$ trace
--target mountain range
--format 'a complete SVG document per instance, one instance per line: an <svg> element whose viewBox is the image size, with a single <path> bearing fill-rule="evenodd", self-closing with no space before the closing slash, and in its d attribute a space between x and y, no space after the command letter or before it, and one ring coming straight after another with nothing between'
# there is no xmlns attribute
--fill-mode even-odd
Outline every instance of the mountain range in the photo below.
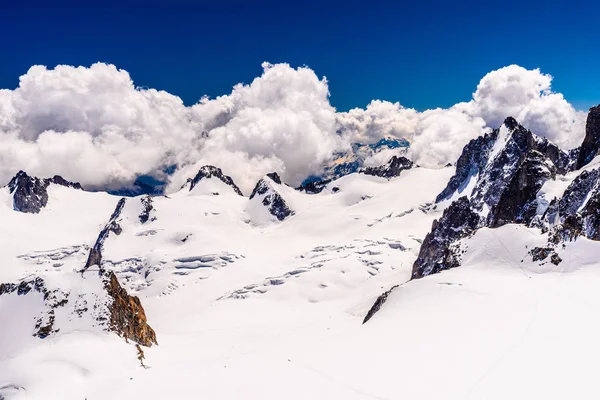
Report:
<svg viewBox="0 0 600 400"><path fill-rule="evenodd" d="M373 145L354 144L350 152L337 154L321 176L308 177L299 188L289 187L275 170L260 179L250 194L242 192L231 177L217 166L205 165L176 192L164 194L160 183L141 180L134 191L92 192L61 177L34 177L20 170L0 193L0 399L36 399L289 398L391 399L396 398L596 398L600 393L595 384L593 364L600 354L595 311L600 302L596 284L600 276L600 105L589 110L584 141L577 149L565 150L507 116L500 127L467 143L456 163L437 170L421 167L408 159L408 141L386 138Z"/></svg>

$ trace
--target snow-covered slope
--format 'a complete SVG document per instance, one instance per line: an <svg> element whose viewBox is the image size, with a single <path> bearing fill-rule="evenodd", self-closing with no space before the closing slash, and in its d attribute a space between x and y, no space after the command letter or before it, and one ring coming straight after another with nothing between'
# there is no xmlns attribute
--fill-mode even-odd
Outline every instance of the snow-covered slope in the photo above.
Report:
<svg viewBox="0 0 600 400"><path fill-rule="evenodd" d="M188 398L199 390L197 376L205 376L203 393L210 398L236 397L245 386L257 398L261 392L260 376L250 374L233 385L225 384L246 362L214 367L214 363L267 345L283 346L276 338L308 325L308 336L320 335L326 323L331 329L340 324L355 324L356 329L375 297L388 285L409 280L412 261L436 213L424 211L452 174L452 168L433 170L419 168L401 172L401 176L390 180L365 174L351 174L333 182L319 194L308 194L291 189L271 174L260 181L253 199L243 197L217 176L205 177L169 196L121 198L103 193L92 193L51 184L48 205L35 215L14 211L10 192L3 187L0 217L3 241L1 282L13 282L40 277L48 287L70 293L67 304L59 309L71 323L57 317L54 327L59 329L43 339L34 336L35 318L47 309L41 293L0 295L2 310L18 306L19 312L2 312L8 337L19 337L23 345L10 345L11 351L0 360L0 393L6 397L21 395L30 398L162 398L166 396ZM126 292L139 297L149 323L155 331L159 345L144 349L146 369L140 367L136 348L100 325L93 311L111 302L93 261L85 272L81 272L101 236L101 269L114 274ZM263 200L274 193L281 197L293 212L281 221L270 210ZM282 366L266 357L266 369L258 374L272 374ZM42 378L25 367L31 363L47 374ZM321 382L304 395L317 395L319 389L331 385ZM87 301L88 306L79 319L76 312L79 302ZM48 370L47 358L60 365L56 374ZM281 372L289 380L298 366L287 365L293 369ZM179 376L177 387L163 384ZM87 295L99 296L96 307Z"/></svg>
<svg viewBox="0 0 600 400"><path fill-rule="evenodd" d="M600 302L599 283L600 157L575 170L578 151L566 152L526 130L511 118L501 128L469 143L455 166L436 170L417 167L401 156L385 164L297 190L285 184L275 172L261 178L247 198L218 167L204 166L175 194L126 198L86 191L57 177L47 180L21 175L0 193L0 399L281 399L433 399L598 398L592 362L600 355L594 313ZM19 206L33 204L33 214Z"/></svg>

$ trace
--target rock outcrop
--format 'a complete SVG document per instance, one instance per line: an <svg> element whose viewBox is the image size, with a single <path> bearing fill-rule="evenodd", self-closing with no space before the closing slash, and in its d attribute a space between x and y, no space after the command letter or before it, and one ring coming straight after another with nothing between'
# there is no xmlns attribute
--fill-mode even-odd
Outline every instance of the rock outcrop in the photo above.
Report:
<svg viewBox="0 0 600 400"><path fill-rule="evenodd" d="M27 175L24 171L19 171L11 180L8 185L8 188L13 197L13 206L14 210L26 213L38 213L47 205L48 199L47 187L51 184L55 184L75 189L82 190L81 184L70 182L57 175L52 178L41 179Z"/></svg>
<svg viewBox="0 0 600 400"><path fill-rule="evenodd" d="M571 183L564 192L561 198L553 200L546 210L542 218L546 228L550 229L549 242L555 245L562 242L576 240L580 235L592 240L600 240L600 169L582 171Z"/></svg>
<svg viewBox="0 0 600 400"><path fill-rule="evenodd" d="M488 219L487 226L492 227L498 227L508 223L523 223L528 224L535 217L537 208L537 194L546 180L556 178L556 167L541 153L535 150L531 150L527 155L513 176L508 186L502 193L498 202L490 212Z"/></svg>
<svg viewBox="0 0 600 400"><path fill-rule="evenodd" d="M495 130L491 132L472 140L464 147L460 156L456 164L456 169L455 174L450 180L445 188L436 198L436 204L451 197L456 193L462 195L465 190L472 179L477 179L480 174L484 171L487 164L490 151L498 136L499 130Z"/></svg>
<svg viewBox="0 0 600 400"><path fill-rule="evenodd" d="M326 180L315 180L306 182L296 188L296 190L310 194L316 194L321 193L328 184L332 182L331 178Z"/></svg>
<svg viewBox="0 0 600 400"><path fill-rule="evenodd" d="M590 109L587 117L586 126L586 133L578 155L576 168L579 169L586 165L597 155L600 148L600 105Z"/></svg>
<svg viewBox="0 0 600 400"><path fill-rule="evenodd" d="M413 163L405 157L401 156L399 157L393 156L386 165L375 167L367 167L359 172L369 175L377 176L385 178L390 178L399 176L402 171L412 168Z"/></svg>
<svg viewBox="0 0 600 400"><path fill-rule="evenodd" d="M571 170L574 164L573 153L564 151L546 139L538 137L509 117L504 122L502 127L469 142L465 147L457 163L455 174L436 199L438 203L462 195L447 208L439 222L434 222L432 229L423 242L419 255L413 266L413 278L418 278L460 265L460 259L455 243L481 226L498 227L508 223L521 223L530 224L536 216L537 206L537 194L546 181Z"/></svg>
<svg viewBox="0 0 600 400"><path fill-rule="evenodd" d="M387 300L388 296L390 295L392 291L399 287L399 285L395 285L388 290L386 291L377 298L375 302L369 310L363 320L363 324L364 324L370 320L380 309Z"/></svg>
<svg viewBox="0 0 600 400"><path fill-rule="evenodd" d="M215 178L220 180L224 183L232 188L237 195L243 196L241 191L230 176L224 175L221 169L210 165L202 166L199 171L193 179L188 179L186 185L183 186L189 185L189 190L192 191L195 186L201 181L205 179Z"/></svg>
<svg viewBox="0 0 600 400"><path fill-rule="evenodd" d="M118 222L118 219L126 202L126 198L121 198L118 203L108 222L101 231L94 245L90 250L87 261L84 267L84 271L95 264L101 269L102 259L102 251L105 240L106 240L111 232L119 235L122 231L122 229Z"/></svg>
<svg viewBox="0 0 600 400"><path fill-rule="evenodd" d="M148 325L144 310L138 297L129 295L125 289L121 287L114 272L104 271L85 278L88 279L100 279L104 292L89 292L77 287L78 282L69 282L75 286L62 288L49 288L44 280L40 277L24 280L18 283L0 283L0 296L15 294L19 296L26 296L36 292L40 295L42 303L36 311L35 320L35 325L32 335L42 339L65 330L74 329L80 329L80 325L76 321L88 315L86 319L90 324L87 328L113 332L120 336L144 346L150 346L157 343L155 331ZM57 321L62 321L63 326L57 326ZM78 276L73 279L84 279ZM61 318L55 318L61 313Z"/></svg>
<svg viewBox="0 0 600 400"><path fill-rule="evenodd" d="M127 340L131 340L141 345L149 347L153 344L158 344L155 332L148 324L144 309L138 297L129 295L125 289L121 287L116 276L113 272L108 272L105 283L105 287L110 297L114 301L109 305L110 315L110 329Z"/></svg>
<svg viewBox="0 0 600 400"><path fill-rule="evenodd" d="M450 205L444 212L440 219L433 222L431 231L427 234L421 246L419 254L417 259L413 265L412 274L412 279L417 279L447 269L460 266L460 250L452 246L455 242L472 234L480 225L480 215L473 211L468 197L461 197Z"/></svg>
<svg viewBox="0 0 600 400"><path fill-rule="evenodd" d="M546 139L537 136L519 124L512 117L508 117L501 128L483 136L473 140L466 145L457 163L456 173L450 180L446 188L438 196L435 202L440 202L456 195L468 195L473 206L479 211L491 209L497 205L503 193L509 186L514 176L518 171L522 171L521 166L527 159L532 157L529 152L535 151L553 165L557 174L564 174L573 169L574 165L573 153L565 151ZM474 179L474 184L470 183Z"/></svg>
<svg viewBox="0 0 600 400"><path fill-rule="evenodd" d="M277 218L277 220L282 221L295 213L288 205L276 188L278 185L282 185L282 181L277 173L273 172L268 174L259 181L252 192L250 200L256 199L255 201L259 200L269 213Z"/></svg>
<svg viewBox="0 0 600 400"><path fill-rule="evenodd" d="M39 277L22 281L17 284L13 283L4 283L0 284L0 296L17 292L18 296L24 296L33 291L40 293L43 297L45 305L40 315L36 317L36 323L32 335L43 339L53 333L59 332L60 328L54 326L55 318L55 309L64 306L68 301L68 294L57 289L51 290L48 289L44 280Z"/></svg>
<svg viewBox="0 0 600 400"><path fill-rule="evenodd" d="M151 216L155 210L153 204L153 200L151 196L147 195L141 198L140 200L142 207L142 211L139 216L140 223L144 224L150 220L155 221L156 217Z"/></svg>

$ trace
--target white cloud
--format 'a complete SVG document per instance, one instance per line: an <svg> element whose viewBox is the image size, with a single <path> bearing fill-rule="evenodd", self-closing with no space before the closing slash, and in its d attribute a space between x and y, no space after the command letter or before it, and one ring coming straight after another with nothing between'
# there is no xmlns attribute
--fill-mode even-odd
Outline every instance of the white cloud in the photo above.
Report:
<svg viewBox="0 0 600 400"><path fill-rule="evenodd" d="M529 70L516 65L511 65L489 73L481 80L470 104L472 114L483 118L489 127L498 127L507 116L513 116L523 125L535 133L545 137L566 148L573 148L581 144L584 134L586 113L576 111L572 105L565 100L562 94L552 92L551 87L552 76L542 73L539 69Z"/></svg>
<svg viewBox="0 0 600 400"><path fill-rule="evenodd" d="M12 91L4 90L0 96L0 180L6 181L20 169L25 169L30 173L42 176L61 174L68 179L77 180L89 187L115 187L132 182L137 175L149 173L160 175L160 170L181 157L186 157L198 143L197 129L191 121L190 112L179 98L163 91L136 89L127 72L110 65L97 63L88 68L60 66L50 70L42 66L34 66L20 78L19 87Z"/></svg>
<svg viewBox="0 0 600 400"><path fill-rule="evenodd" d="M352 142L365 143L374 143L383 138L390 137L412 137L419 121L419 114L416 110L403 107L398 103L393 103L386 101L374 100L367 105L366 109L355 108L347 112L342 112L337 114L338 129L342 130L343 134L349 136Z"/></svg>
<svg viewBox="0 0 600 400"><path fill-rule="evenodd" d="M338 122L340 129L353 141L372 143L384 137L404 137L412 142L410 153L414 161L424 166L435 167L456 161L464 145L487 130L499 127L507 116L513 116L523 125L538 135L548 138L564 148L574 148L581 144L585 131L586 112L577 111L560 93L552 92L551 87L552 76L542 73L537 69L531 71L514 64L489 73L481 79L471 101L457 104L449 109L438 109L421 112L406 108L397 103L374 100L364 109L353 109L347 113L338 113Z"/></svg>
<svg viewBox="0 0 600 400"><path fill-rule="evenodd" d="M274 65L263 63L264 73L249 85L237 84L230 95L210 100L205 98L192 108L195 118L203 123L209 134L200 153L198 161L186 170L194 170L204 164L216 164L233 177L243 191L249 192L260 177L266 173L276 170L281 175L283 180L293 185L299 185L308 175L320 173L324 162L331 158L334 151L342 149L346 146L345 140L335 133L335 109L329 104L329 92L327 82L324 78L320 80L311 69L304 67L295 69L286 64ZM174 177L172 188L178 187L188 176L183 171Z"/></svg>
<svg viewBox="0 0 600 400"><path fill-rule="evenodd" d="M419 123L409 150L412 160L423 167L439 167L456 161L460 155L465 144L470 140L484 133L485 122L479 117L472 117L454 108L429 110L421 113Z"/></svg>
<svg viewBox="0 0 600 400"><path fill-rule="evenodd" d="M89 188L114 188L128 184L142 173L164 178L163 169L175 164L179 168L171 178L170 189L176 189L203 164L215 164L234 178L243 191L248 192L263 174L276 170L289 184L296 185L309 175L318 173L334 152L348 148L350 142L373 143L384 137L404 137L412 142L410 153L419 165L435 167L455 161L466 142L490 128L495 128L510 114L535 133L545 136L566 148L580 145L584 132L585 113L577 111L558 93L551 92L552 77L537 70L528 70L514 65L491 72L482 79L471 101L457 104L449 109L438 109L421 112L385 101L373 100L366 108L337 113L330 103L327 80L319 77L308 67L293 68L286 64L263 64L264 72L250 83L236 85L229 94L212 99L204 97L193 107L186 107L180 98L163 91L136 88L128 73L111 65L99 63L88 67L57 66L53 70L42 66L31 67L14 90L0 90L0 183L6 183L20 168L39 176L62 175L67 179L79 181ZM383 154L370 161L375 162L387 154Z"/></svg>

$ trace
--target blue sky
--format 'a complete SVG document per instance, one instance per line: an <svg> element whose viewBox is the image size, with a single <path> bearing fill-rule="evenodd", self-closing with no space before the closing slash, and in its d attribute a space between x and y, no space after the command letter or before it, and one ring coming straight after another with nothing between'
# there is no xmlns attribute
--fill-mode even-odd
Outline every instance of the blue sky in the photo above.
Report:
<svg viewBox="0 0 600 400"><path fill-rule="evenodd" d="M584 109L600 102L600 30L597 19L600 7L596 2L499 2L393 2L373 1L344 3L309 0L305 2L262 1L225 1L211 3L173 1L119 2L108 1L89 5L73 2L15 4L4 7L0 33L3 39L3 57L0 66L0 87L12 89L18 85L18 79L33 63L53 66L57 64L88 65L97 61L112 63L129 71L136 85L163 89L179 96L188 104L195 103L204 93L213 96L229 93L236 82L248 82L262 73L261 62L288 62L294 66L307 65L329 80L332 104L340 110L364 106L372 99L400 101L403 105L420 109L450 106L456 102L468 100L484 73L514 63L530 68L537 68L554 76L553 89L562 92L577 108Z"/></svg>

